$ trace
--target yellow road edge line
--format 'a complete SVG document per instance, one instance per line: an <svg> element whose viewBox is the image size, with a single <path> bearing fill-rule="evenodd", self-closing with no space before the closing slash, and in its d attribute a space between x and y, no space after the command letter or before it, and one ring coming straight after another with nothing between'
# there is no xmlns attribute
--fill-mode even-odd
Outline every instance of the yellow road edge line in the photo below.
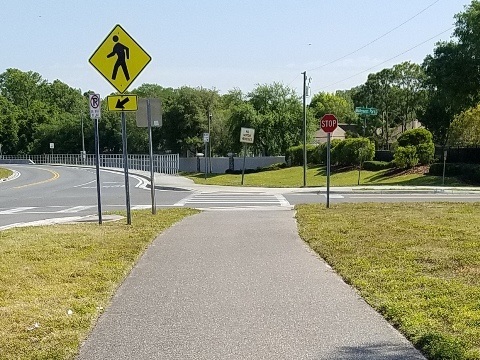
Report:
<svg viewBox="0 0 480 360"><path fill-rule="evenodd" d="M55 171L47 169L41 169L49 172L54 175L53 176L53 177L49 179L34 183L22 185L17 187L14 187L14 189L19 189L27 187L41 184L53 181L59 178L60 177L59 173L58 173Z"/></svg>

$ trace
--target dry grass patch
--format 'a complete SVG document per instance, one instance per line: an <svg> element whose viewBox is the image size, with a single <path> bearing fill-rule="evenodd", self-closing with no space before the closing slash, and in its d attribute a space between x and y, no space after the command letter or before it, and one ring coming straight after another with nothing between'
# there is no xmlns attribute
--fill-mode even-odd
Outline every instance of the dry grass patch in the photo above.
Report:
<svg viewBox="0 0 480 360"><path fill-rule="evenodd" d="M13 174L13 172L11 170L3 168L0 168L0 179L4 179L7 178Z"/></svg>
<svg viewBox="0 0 480 360"><path fill-rule="evenodd" d="M85 337L97 318L108 304L114 292L147 247L158 234L183 218L197 212L189 209L172 209L159 212L154 216L146 210L132 212L132 226L127 226L124 221L99 224L76 224L14 229L0 232L0 354L2 359L71 359L76 354L80 343Z"/></svg>

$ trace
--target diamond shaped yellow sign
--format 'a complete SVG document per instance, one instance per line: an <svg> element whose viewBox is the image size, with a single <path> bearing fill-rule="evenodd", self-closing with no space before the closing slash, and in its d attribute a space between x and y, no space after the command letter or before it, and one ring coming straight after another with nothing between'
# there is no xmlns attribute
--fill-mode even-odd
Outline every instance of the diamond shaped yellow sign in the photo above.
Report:
<svg viewBox="0 0 480 360"><path fill-rule="evenodd" d="M130 85L142 71L151 60L151 58L143 49L120 25L116 25L92 55L89 60L90 64L120 93L124 93Z"/></svg>

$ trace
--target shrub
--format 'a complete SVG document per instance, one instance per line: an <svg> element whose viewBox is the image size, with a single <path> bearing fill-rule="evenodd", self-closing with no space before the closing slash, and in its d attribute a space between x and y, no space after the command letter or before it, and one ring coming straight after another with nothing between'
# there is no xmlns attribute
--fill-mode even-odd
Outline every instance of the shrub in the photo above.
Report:
<svg viewBox="0 0 480 360"><path fill-rule="evenodd" d="M434 159L435 151L435 147L433 142L429 142L431 143L423 143L416 146L417 156L418 154L419 163L423 165L432 163Z"/></svg>
<svg viewBox="0 0 480 360"><path fill-rule="evenodd" d="M303 148L302 144L297 146L293 146L287 149L285 156L286 163L292 166L295 166L303 164Z"/></svg>
<svg viewBox="0 0 480 360"><path fill-rule="evenodd" d="M397 141L399 146L404 147L409 146L407 145L417 146L424 143L428 143L433 142L433 136L431 132L425 129L421 128L416 128L418 129L413 129L405 131L399 136Z"/></svg>
<svg viewBox="0 0 480 360"><path fill-rule="evenodd" d="M380 161L365 161L363 164L363 169L370 171L378 171L388 169L393 167L396 165L392 162Z"/></svg>
<svg viewBox="0 0 480 360"><path fill-rule="evenodd" d="M401 148L405 148L411 146L415 147L416 151L417 163L424 164L429 164L433 162L435 149L431 132L425 129L420 128L416 129L408 130L401 134L398 139L397 142L398 147L396 148L394 157L395 159L397 151ZM405 154L401 155L398 155L398 159L399 163L402 163ZM411 167L416 165L412 165L402 166L403 167Z"/></svg>
<svg viewBox="0 0 480 360"><path fill-rule="evenodd" d="M339 142L332 150L332 154L331 163L344 166L356 165L360 163L360 161L369 161L374 159L375 153L375 148L373 143L369 139L365 138L350 138Z"/></svg>
<svg viewBox="0 0 480 360"><path fill-rule="evenodd" d="M303 165L303 145L294 146L289 148L285 154L285 158L286 162L292 166L299 166ZM320 159L321 159L319 151L319 146L312 144L306 144L307 156L307 162L313 164L320 164Z"/></svg>
<svg viewBox="0 0 480 360"><path fill-rule="evenodd" d="M408 168L413 167L417 165L419 161L416 149L416 147L411 145L405 146L407 147L400 146L396 149L394 157L394 162L397 167L402 168Z"/></svg>
<svg viewBox="0 0 480 360"><path fill-rule="evenodd" d="M451 177L456 177L466 182L476 184L480 183L480 165L476 164L456 163L445 163L445 175ZM438 176L443 176L443 163L436 163L431 165L429 171L429 175Z"/></svg>

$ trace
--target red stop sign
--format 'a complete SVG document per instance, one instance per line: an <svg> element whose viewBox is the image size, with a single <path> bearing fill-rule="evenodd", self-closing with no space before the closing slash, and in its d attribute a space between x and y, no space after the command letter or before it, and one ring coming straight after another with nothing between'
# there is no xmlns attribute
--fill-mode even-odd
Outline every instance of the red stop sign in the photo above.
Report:
<svg viewBox="0 0 480 360"><path fill-rule="evenodd" d="M331 133L332 132L337 128L338 122L337 118L332 114L326 114L321 118L320 125L322 130L327 133Z"/></svg>

